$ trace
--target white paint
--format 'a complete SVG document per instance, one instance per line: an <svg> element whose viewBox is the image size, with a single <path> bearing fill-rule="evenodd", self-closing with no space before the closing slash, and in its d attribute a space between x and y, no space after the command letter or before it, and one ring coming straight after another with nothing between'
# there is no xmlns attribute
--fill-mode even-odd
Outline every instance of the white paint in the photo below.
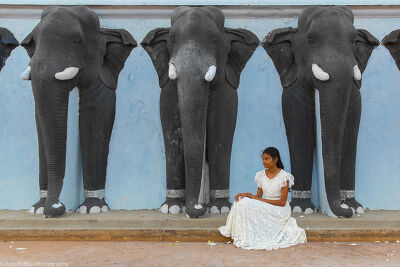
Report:
<svg viewBox="0 0 400 267"><path fill-rule="evenodd" d="M322 70L317 64L313 63L312 66L312 71L314 75L318 80L325 81L329 80L329 74Z"/></svg>
<svg viewBox="0 0 400 267"><path fill-rule="evenodd" d="M182 208L182 212L185 213L186 211L186 207L184 205Z"/></svg>
<svg viewBox="0 0 400 267"><path fill-rule="evenodd" d="M352 213L355 214L355 209L352 207L351 206Z"/></svg>
<svg viewBox="0 0 400 267"><path fill-rule="evenodd" d="M190 219L189 215L187 214L186 213L186 217Z"/></svg>
<svg viewBox="0 0 400 267"><path fill-rule="evenodd" d="M221 208L221 213L229 213L230 212L230 208L229 207L225 207L225 206Z"/></svg>
<svg viewBox="0 0 400 267"><path fill-rule="evenodd" d="M180 210L180 207L178 205L174 205L169 208L169 213L174 214L178 214Z"/></svg>
<svg viewBox="0 0 400 267"><path fill-rule="evenodd" d="M202 209L203 208L202 204L197 204L193 206L195 207L193 208L198 209Z"/></svg>
<svg viewBox="0 0 400 267"><path fill-rule="evenodd" d="M211 65L205 75L205 80L209 82L210 82L214 79L216 72L216 67L217 66L213 65L212 66Z"/></svg>
<svg viewBox="0 0 400 267"><path fill-rule="evenodd" d="M353 75L354 79L359 80L361 80L362 76L361 72L358 66L359 65L355 65L353 69Z"/></svg>
<svg viewBox="0 0 400 267"><path fill-rule="evenodd" d="M59 202L57 203L55 203L51 206L54 208L59 208L63 205Z"/></svg>
<svg viewBox="0 0 400 267"><path fill-rule="evenodd" d="M358 207L356 210L356 213L359 214L363 214L364 213L364 209L362 207Z"/></svg>
<svg viewBox="0 0 400 267"><path fill-rule="evenodd" d="M88 213L87 212L87 207L85 206L80 206L79 209L79 213L84 214Z"/></svg>
<svg viewBox="0 0 400 267"><path fill-rule="evenodd" d="M79 70L79 68L75 67L68 67L64 69L64 71L56 73L55 76L56 79L59 80L69 80L75 77Z"/></svg>
<svg viewBox="0 0 400 267"><path fill-rule="evenodd" d="M304 212L304 214L311 214L315 211L314 210L310 208L306 208Z"/></svg>
<svg viewBox="0 0 400 267"><path fill-rule="evenodd" d="M219 214L220 213L219 209L215 206L212 206L210 210L210 213L213 214Z"/></svg>
<svg viewBox="0 0 400 267"><path fill-rule="evenodd" d="M348 209L350 207L346 204L344 203L340 205L342 206L341 207L345 209Z"/></svg>
<svg viewBox="0 0 400 267"><path fill-rule="evenodd" d="M331 217L338 218L331 210L327 198L325 186L324 167L322 152L322 140L321 131L320 102L319 93L316 89L315 96L315 105L316 127L316 137L315 141L316 145L315 153L317 172L319 190L319 200L322 213L327 215Z"/></svg>
<svg viewBox="0 0 400 267"><path fill-rule="evenodd" d="M40 207L36 210L36 214L43 214L44 210L44 207Z"/></svg>
<svg viewBox="0 0 400 267"><path fill-rule="evenodd" d="M31 207L28 211L28 213L32 214L36 212L34 212L34 207Z"/></svg>
<svg viewBox="0 0 400 267"><path fill-rule="evenodd" d="M92 214L96 214L101 212L101 210L99 206L94 206L90 208L89 213Z"/></svg>
<svg viewBox="0 0 400 267"><path fill-rule="evenodd" d="M161 206L163 207L160 208L160 212L164 213L168 213L168 206L169 205L165 204Z"/></svg>
<svg viewBox="0 0 400 267"><path fill-rule="evenodd" d="M177 72L175 67L174 64L170 63L169 64L169 70L168 74L170 79L173 80L175 80L177 77Z"/></svg>
<svg viewBox="0 0 400 267"><path fill-rule="evenodd" d="M29 66L28 66L25 71L20 74L20 78L23 80L30 80L31 67Z"/></svg>
<svg viewBox="0 0 400 267"><path fill-rule="evenodd" d="M297 206L296 205L293 209L293 213L302 213L302 211L301 207Z"/></svg>
<svg viewBox="0 0 400 267"><path fill-rule="evenodd" d="M101 209L101 212L108 212L109 209L108 206L104 205Z"/></svg>

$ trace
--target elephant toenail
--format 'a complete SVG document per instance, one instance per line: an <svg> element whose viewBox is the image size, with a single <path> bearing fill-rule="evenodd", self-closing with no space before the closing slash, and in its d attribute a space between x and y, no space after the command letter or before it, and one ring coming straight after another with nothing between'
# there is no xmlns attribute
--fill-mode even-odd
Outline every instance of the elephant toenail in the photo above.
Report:
<svg viewBox="0 0 400 267"><path fill-rule="evenodd" d="M160 212L164 213L168 213L168 206L169 205L165 204L161 206L163 207L160 208Z"/></svg>
<svg viewBox="0 0 400 267"><path fill-rule="evenodd" d="M219 209L215 206L212 206L210 210L210 213L215 214L220 213Z"/></svg>

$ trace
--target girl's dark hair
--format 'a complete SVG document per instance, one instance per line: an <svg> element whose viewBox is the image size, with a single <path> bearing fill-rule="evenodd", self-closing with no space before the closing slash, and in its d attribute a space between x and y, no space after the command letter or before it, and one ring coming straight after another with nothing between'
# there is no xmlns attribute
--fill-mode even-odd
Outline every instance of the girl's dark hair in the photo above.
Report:
<svg viewBox="0 0 400 267"><path fill-rule="evenodd" d="M278 168L284 169L284 166L281 160L280 154L278 150L274 147L267 147L263 152L262 154L265 154L263 153L270 155L273 159L277 158L278 159L276 164Z"/></svg>

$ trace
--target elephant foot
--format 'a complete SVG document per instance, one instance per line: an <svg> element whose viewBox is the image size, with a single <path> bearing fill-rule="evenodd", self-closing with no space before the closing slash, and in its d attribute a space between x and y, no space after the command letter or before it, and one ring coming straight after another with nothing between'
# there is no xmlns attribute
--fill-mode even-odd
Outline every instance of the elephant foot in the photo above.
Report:
<svg viewBox="0 0 400 267"><path fill-rule="evenodd" d="M164 213L177 214L183 212L185 212L185 203L184 198L167 198L165 202L161 205L160 212Z"/></svg>
<svg viewBox="0 0 400 267"><path fill-rule="evenodd" d="M350 207L352 209L353 213L361 214L365 213L364 212L363 206L360 203L356 201L354 197L350 198L346 198L343 203Z"/></svg>
<svg viewBox="0 0 400 267"><path fill-rule="evenodd" d="M105 198L99 198L87 197L81 205L79 205L78 210L79 213L84 214L88 213L93 214L97 213L106 212L109 210L109 207L105 200Z"/></svg>
<svg viewBox="0 0 400 267"><path fill-rule="evenodd" d="M211 201L208 205L209 208L210 206L210 213L214 214L225 213L229 213L232 205L229 200L229 198L219 198L221 199L216 199Z"/></svg>
<svg viewBox="0 0 400 267"><path fill-rule="evenodd" d="M186 214L188 218L198 218L201 216L205 215L207 211L207 207L205 204L195 203L191 203L188 205L187 203L186 208Z"/></svg>
<svg viewBox="0 0 400 267"><path fill-rule="evenodd" d="M30 210L29 209L28 213L33 214L43 214L45 204L46 200L46 198L40 198L40 200L32 206Z"/></svg>
<svg viewBox="0 0 400 267"><path fill-rule="evenodd" d="M315 211L315 207L311 201L311 199L309 198L292 198L290 205L294 213L298 213L311 214Z"/></svg>
<svg viewBox="0 0 400 267"><path fill-rule="evenodd" d="M53 203L48 203L48 201L46 201L43 212L45 218L54 218L62 216L65 212L66 209L64 204L58 201L59 202Z"/></svg>

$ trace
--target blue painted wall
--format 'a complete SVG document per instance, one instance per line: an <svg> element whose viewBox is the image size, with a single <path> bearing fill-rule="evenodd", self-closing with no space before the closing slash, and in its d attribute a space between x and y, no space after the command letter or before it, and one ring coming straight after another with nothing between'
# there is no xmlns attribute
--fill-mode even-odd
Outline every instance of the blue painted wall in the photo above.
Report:
<svg viewBox="0 0 400 267"><path fill-rule="evenodd" d="M145 209L158 208L165 198L165 163L163 141L159 113L159 89L157 76L149 57L142 48L138 47L132 51L120 76L117 92L117 113L110 148L106 193L106 198L112 209ZM398 138L400 130L400 73L387 50L380 46L373 53L363 77L362 95L363 107L358 149L356 193L359 201L370 209L400 209L400 174L400 142ZM26 209L38 200L38 152L33 99L30 83L19 79L19 75L27 66L30 58L21 46L13 51L0 75L1 93L0 105L0 209ZM246 191L255 192L254 174L262 168L260 157L261 151L267 146L276 146L281 152L284 164L290 170L289 158L281 107L281 87L278 75L271 60L263 49L259 46L243 71L239 89L239 111L232 156L231 179L231 195ZM83 198L78 132L78 95L76 89L70 94L66 176L61 197L68 209L75 209ZM156 27L169 26L169 20L131 19L106 19L101 21L102 26L112 28L126 28L139 43L148 31ZM246 28L252 31L261 39L272 29L297 25L297 19L234 19L226 21L226 26ZM355 27L368 29L376 38L381 39L392 30L400 28L400 19L381 18L377 19L356 19ZM39 20L35 19L10 19L0 18L0 25L11 30L20 42L30 32ZM313 193L313 199L318 205L318 193ZM313 189L318 190L314 182Z"/></svg>

